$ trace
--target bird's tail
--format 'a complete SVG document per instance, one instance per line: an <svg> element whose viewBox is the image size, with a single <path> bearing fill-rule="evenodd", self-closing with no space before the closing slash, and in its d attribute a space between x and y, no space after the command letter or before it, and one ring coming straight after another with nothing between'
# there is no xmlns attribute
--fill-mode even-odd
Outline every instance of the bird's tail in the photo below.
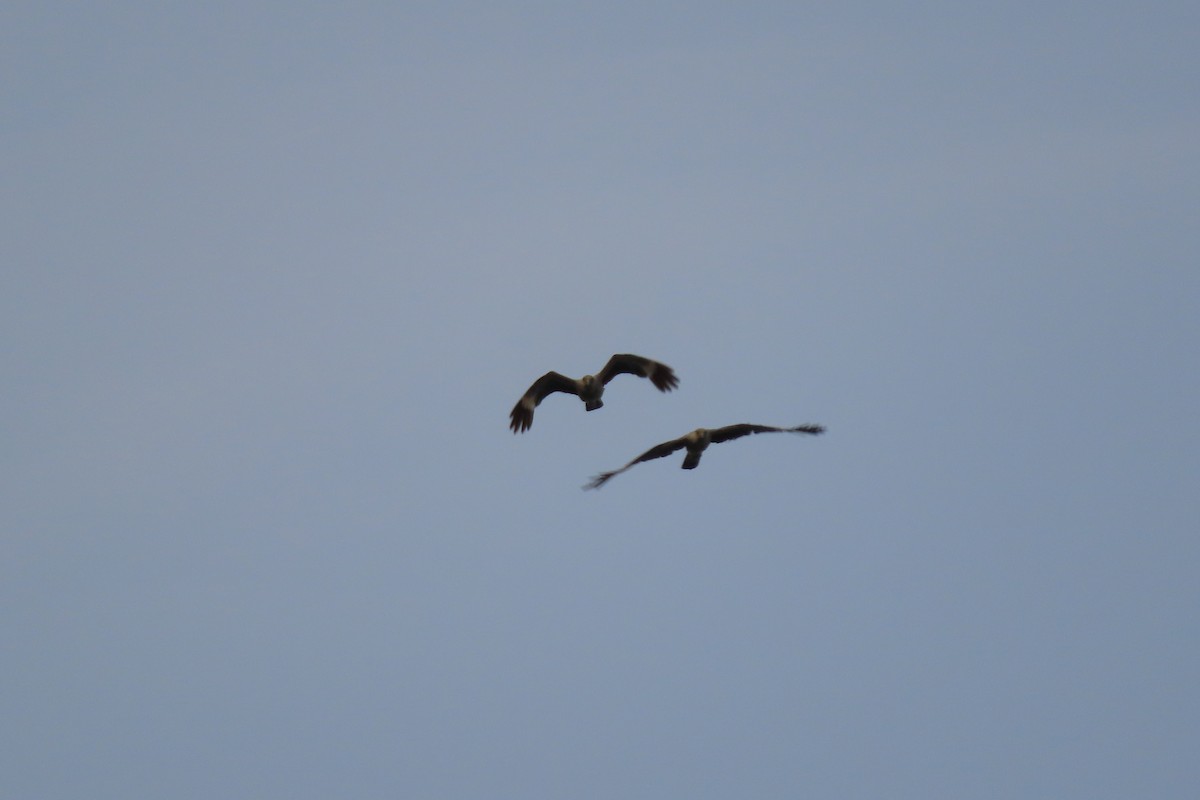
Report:
<svg viewBox="0 0 1200 800"><path fill-rule="evenodd" d="M686 456L681 466L682 469L695 469L700 462L702 451L689 451Z"/></svg>
<svg viewBox="0 0 1200 800"><path fill-rule="evenodd" d="M596 410L604 406L602 399L597 398L597 399L585 401L585 407L586 411L591 411Z"/></svg>

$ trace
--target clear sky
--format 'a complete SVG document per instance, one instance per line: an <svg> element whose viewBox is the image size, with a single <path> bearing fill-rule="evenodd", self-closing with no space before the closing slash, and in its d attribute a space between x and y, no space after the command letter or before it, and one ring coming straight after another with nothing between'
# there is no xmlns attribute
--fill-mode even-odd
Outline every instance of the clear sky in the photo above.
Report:
<svg viewBox="0 0 1200 800"><path fill-rule="evenodd" d="M16 798L553 798L1186 798L1200 785L1200 14L1195 2L954 3L8 3L0 13L0 796ZM550 368L577 377L620 351L668 362L682 382L669 396L630 376L616 379L597 413L564 396L545 401L529 434L513 436L506 415L530 382ZM696 426L826 424L825 437L759 436L712 447L697 471L680 471L681 455L637 466L594 493L579 490L588 478Z"/></svg>

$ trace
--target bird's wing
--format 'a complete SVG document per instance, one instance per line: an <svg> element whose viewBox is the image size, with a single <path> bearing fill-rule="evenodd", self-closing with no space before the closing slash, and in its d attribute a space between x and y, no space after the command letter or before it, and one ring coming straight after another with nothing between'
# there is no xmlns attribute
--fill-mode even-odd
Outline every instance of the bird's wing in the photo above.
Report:
<svg viewBox="0 0 1200 800"><path fill-rule="evenodd" d="M555 371L550 371L535 381L516 404L510 413L510 428L515 432L523 432L531 427L535 407L548 395L557 392L563 392L578 395L577 385L575 381Z"/></svg>
<svg viewBox="0 0 1200 800"><path fill-rule="evenodd" d="M711 443L718 443L735 439L748 435L766 432L792 432L816 435L824 432L824 427L819 425L804 425L788 428L750 424L742 423L711 430Z"/></svg>
<svg viewBox="0 0 1200 800"><path fill-rule="evenodd" d="M611 478L629 469L639 463L667 456L686 446L686 436L659 444L640 455L619 469L598 474L587 484L582 488L589 489L598 489Z"/></svg>
<svg viewBox="0 0 1200 800"><path fill-rule="evenodd" d="M632 354L615 354L609 360L604 367L596 376L602 383L606 384L616 375L626 373L649 378L657 389L664 392L670 391L678 386L678 379L670 367L660 362Z"/></svg>

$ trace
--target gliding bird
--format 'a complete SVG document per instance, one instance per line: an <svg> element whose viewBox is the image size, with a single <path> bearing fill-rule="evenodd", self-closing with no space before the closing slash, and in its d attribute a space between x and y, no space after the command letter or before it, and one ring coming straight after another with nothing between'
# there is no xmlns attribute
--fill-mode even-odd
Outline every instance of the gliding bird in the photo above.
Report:
<svg viewBox="0 0 1200 800"><path fill-rule="evenodd" d="M647 451L619 469L598 474L582 488L587 489L598 489L613 477L631 468L635 464L667 456L686 447L687 453L681 465L682 469L693 469L698 466L703 452L711 443L719 443L743 437L747 435L768 432L789 432L816 435L823 433L825 429L822 425L805 425L789 428L784 428L751 424L737 424L715 429L699 428L679 438L659 444Z"/></svg>

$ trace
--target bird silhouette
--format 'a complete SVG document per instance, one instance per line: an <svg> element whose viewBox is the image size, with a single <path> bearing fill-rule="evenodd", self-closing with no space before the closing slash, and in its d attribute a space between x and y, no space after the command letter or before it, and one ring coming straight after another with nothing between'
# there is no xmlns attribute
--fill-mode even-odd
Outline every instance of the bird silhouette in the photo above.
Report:
<svg viewBox="0 0 1200 800"><path fill-rule="evenodd" d="M546 397L556 392L574 394L584 402L586 411L592 411L603 407L602 397L606 384L619 374L630 374L650 379L654 386L663 392L668 392L677 387L678 379L670 367L660 362L632 354L614 354L601 370L594 375L586 375L578 379L573 379L552 370L536 380L518 401L510 413L510 427L514 433L524 432L532 426L535 407Z"/></svg>
<svg viewBox="0 0 1200 800"><path fill-rule="evenodd" d="M737 439L748 435L769 432L788 432L815 435L823 433L826 429L820 425L804 425L787 428L742 423L714 429L698 428L676 439L661 443L640 455L621 468L596 475L583 489L598 489L612 478L639 463L664 457L686 448L687 452L681 466L682 469L695 469L699 464L702 454L709 445Z"/></svg>

